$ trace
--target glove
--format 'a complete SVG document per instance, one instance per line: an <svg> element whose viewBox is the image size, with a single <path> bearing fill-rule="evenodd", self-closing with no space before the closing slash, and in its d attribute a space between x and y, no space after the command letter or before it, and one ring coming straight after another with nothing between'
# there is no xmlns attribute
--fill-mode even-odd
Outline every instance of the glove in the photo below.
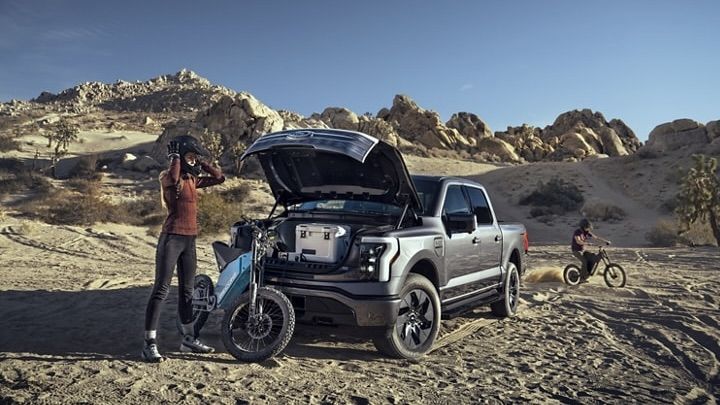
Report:
<svg viewBox="0 0 720 405"><path fill-rule="evenodd" d="M168 154L168 159L171 160L174 158L179 158L180 156L179 150L180 148L179 142L175 141L170 141L167 146Z"/></svg>

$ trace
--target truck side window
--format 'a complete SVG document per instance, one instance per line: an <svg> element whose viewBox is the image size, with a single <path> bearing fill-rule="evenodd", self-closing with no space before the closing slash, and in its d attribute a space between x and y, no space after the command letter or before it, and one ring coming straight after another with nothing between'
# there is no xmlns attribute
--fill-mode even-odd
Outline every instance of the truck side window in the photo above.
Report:
<svg viewBox="0 0 720 405"><path fill-rule="evenodd" d="M485 196L482 190L474 187L465 187L470 197L473 212L476 216L478 225L488 225L493 223L493 217Z"/></svg>
<svg viewBox="0 0 720 405"><path fill-rule="evenodd" d="M467 214L471 213L470 209L467 203L467 201L463 193L461 186L457 185L452 185L448 187L444 204L443 209L444 214Z"/></svg>

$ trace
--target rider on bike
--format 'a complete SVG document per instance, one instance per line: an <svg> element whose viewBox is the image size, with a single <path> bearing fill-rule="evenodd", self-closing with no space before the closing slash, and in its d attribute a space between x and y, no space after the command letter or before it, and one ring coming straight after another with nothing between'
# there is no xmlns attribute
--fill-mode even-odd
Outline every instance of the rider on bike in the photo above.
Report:
<svg viewBox="0 0 720 405"><path fill-rule="evenodd" d="M593 226L589 220L583 218L579 224L579 228L574 232L571 244L572 253L577 259L581 261L582 266L581 275L581 282L586 282L590 275L589 273L596 259L596 255L590 252L585 251L585 246L591 244L589 240L592 239L597 239L609 245L611 242L592 233Z"/></svg>

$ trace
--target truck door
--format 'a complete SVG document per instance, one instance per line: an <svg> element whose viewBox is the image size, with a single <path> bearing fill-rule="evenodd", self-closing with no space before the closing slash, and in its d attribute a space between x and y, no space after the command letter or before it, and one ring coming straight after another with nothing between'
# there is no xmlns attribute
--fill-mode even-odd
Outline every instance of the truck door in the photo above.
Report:
<svg viewBox="0 0 720 405"><path fill-rule="evenodd" d="M474 235L472 233L457 231L452 231L446 240L445 264L448 280L456 279L455 282L458 283L458 278L474 270L479 259L477 246L473 241ZM460 185L450 184L447 189L442 211L443 219L452 214L468 214L472 213L470 205Z"/></svg>
<svg viewBox="0 0 720 405"><path fill-rule="evenodd" d="M496 220L487 198L483 189L467 185L465 189L470 199L472 210L476 217L477 227L473 235L474 240L478 242L478 261L474 270L483 272L481 285L488 286L501 282L501 273L500 268L502 257L502 234L499 225Z"/></svg>

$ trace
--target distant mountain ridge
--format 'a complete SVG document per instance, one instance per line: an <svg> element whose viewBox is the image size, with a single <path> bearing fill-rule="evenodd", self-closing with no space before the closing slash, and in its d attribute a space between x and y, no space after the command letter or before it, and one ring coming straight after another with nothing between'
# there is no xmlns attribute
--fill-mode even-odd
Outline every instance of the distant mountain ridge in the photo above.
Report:
<svg viewBox="0 0 720 405"><path fill-rule="evenodd" d="M381 109L375 114L359 115L344 107L329 107L308 117L289 111L272 109L250 94L236 91L214 84L190 70L184 69L174 74L164 75L142 82L118 81L112 84L87 82L55 94L44 92L31 101L13 101L0 104L0 120L10 116L13 122L23 123L23 116L38 117L49 114L60 114L78 122L82 126L112 121L110 129L129 127L150 132L162 131L157 144L163 143L168 137L187 133L197 136L211 132L223 146L225 160L231 160L230 150L247 143L268 132L292 128L337 128L365 132L398 147L402 152L427 156L445 156L472 160L517 163L521 162L579 160L596 157L621 156L635 153L642 145L632 130L620 119L606 120L602 114L588 109L569 111L559 115L553 124L541 129L526 125L495 132L475 113L457 112L445 123L436 112L422 108L407 95L395 95L391 107Z"/></svg>

